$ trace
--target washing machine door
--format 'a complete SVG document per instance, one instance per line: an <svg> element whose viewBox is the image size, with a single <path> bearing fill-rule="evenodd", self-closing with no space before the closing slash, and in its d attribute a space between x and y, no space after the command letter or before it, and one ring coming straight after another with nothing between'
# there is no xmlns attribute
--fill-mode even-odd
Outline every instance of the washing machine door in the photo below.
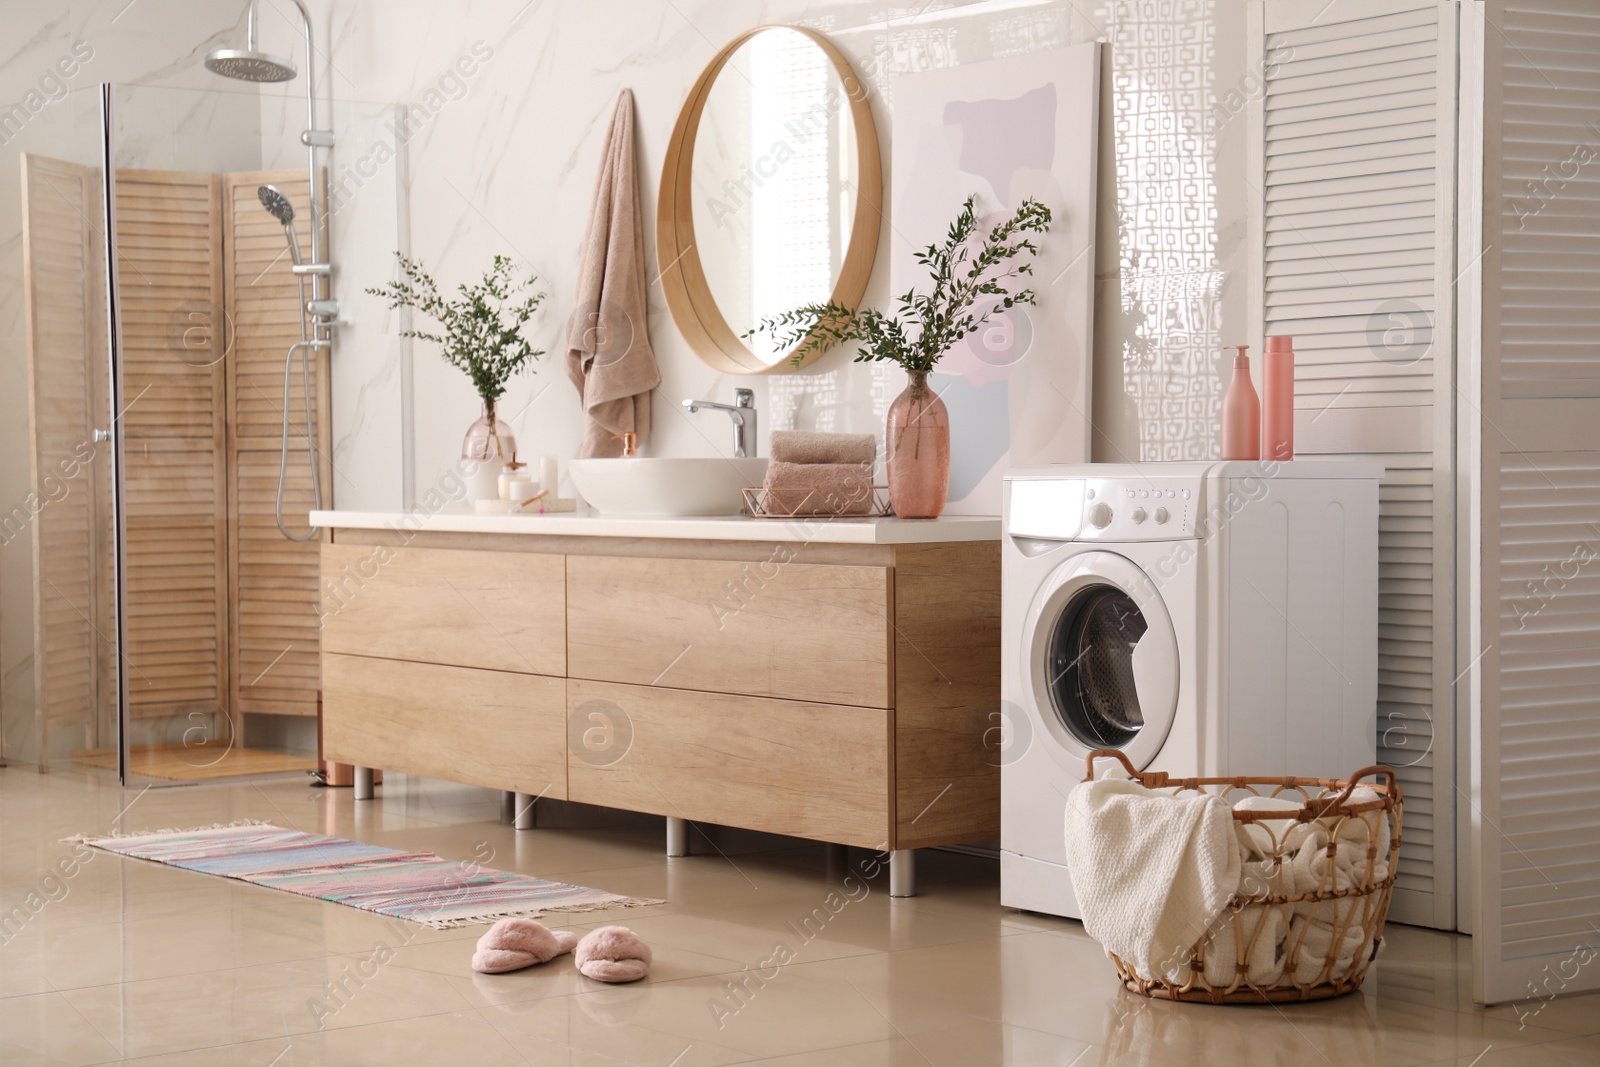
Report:
<svg viewBox="0 0 1600 1067"><path fill-rule="evenodd" d="M1110 551L1091 551L1070 558L1052 573L1037 594L1025 620L1022 635L1028 663L1024 676L1033 712L1045 735L1038 738L1076 778L1085 774L1085 754L1097 748L1119 748L1137 768L1147 767L1160 751L1172 727L1177 704L1180 662L1175 632L1158 585L1130 559Z"/></svg>

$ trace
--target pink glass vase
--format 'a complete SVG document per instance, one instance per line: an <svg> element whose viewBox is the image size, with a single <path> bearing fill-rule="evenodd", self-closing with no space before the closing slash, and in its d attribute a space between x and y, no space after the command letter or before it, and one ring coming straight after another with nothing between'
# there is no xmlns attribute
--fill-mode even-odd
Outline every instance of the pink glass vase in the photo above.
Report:
<svg viewBox="0 0 1600 1067"><path fill-rule="evenodd" d="M943 402L928 385L926 371L911 371L908 386L892 403L888 413L886 441L888 483L891 506L895 515L904 518L935 518L940 515L947 500L950 468L950 443L948 410Z"/></svg>
<svg viewBox="0 0 1600 1067"><path fill-rule="evenodd" d="M512 461L517 446L509 424L497 418L495 403L485 401L480 417L468 430L463 442L462 458L474 460L491 465L496 476L504 464Z"/></svg>

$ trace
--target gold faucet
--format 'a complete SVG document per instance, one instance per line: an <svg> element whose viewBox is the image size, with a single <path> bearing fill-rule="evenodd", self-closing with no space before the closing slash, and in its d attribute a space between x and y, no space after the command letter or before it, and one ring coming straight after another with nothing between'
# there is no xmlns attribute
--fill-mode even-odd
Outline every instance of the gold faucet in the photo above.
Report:
<svg viewBox="0 0 1600 1067"><path fill-rule="evenodd" d="M637 444L637 435L633 432L612 435L610 440L623 440L623 457L636 457L638 453Z"/></svg>

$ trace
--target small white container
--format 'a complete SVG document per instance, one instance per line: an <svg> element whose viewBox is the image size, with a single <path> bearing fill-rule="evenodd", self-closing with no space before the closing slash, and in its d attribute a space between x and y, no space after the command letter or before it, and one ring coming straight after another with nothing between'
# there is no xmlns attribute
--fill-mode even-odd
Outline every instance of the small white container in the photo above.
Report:
<svg viewBox="0 0 1600 1067"><path fill-rule="evenodd" d="M473 501L499 500L498 485L499 467L490 461L464 460L469 490L469 499Z"/></svg>
<svg viewBox="0 0 1600 1067"><path fill-rule="evenodd" d="M501 500L523 499L513 495L511 487L516 482L531 480L532 474L528 470L528 465L513 460L502 468L498 477L498 493Z"/></svg>

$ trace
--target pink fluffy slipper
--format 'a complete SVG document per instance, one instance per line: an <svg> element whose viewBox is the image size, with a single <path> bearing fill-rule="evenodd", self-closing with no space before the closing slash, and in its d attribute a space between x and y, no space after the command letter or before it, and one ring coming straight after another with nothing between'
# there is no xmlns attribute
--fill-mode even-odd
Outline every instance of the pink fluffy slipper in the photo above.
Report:
<svg viewBox="0 0 1600 1067"><path fill-rule="evenodd" d="M578 943L574 953L574 960L580 972L590 978L604 982L621 983L636 981L646 976L652 961L652 951L635 932L624 926L605 926L590 931Z"/></svg>
<svg viewBox="0 0 1600 1067"><path fill-rule="evenodd" d="M579 943L577 934L564 930L553 931L536 920L519 917L508 917L495 922L478 941L471 965L474 970L485 973L504 973L543 963L573 950Z"/></svg>

